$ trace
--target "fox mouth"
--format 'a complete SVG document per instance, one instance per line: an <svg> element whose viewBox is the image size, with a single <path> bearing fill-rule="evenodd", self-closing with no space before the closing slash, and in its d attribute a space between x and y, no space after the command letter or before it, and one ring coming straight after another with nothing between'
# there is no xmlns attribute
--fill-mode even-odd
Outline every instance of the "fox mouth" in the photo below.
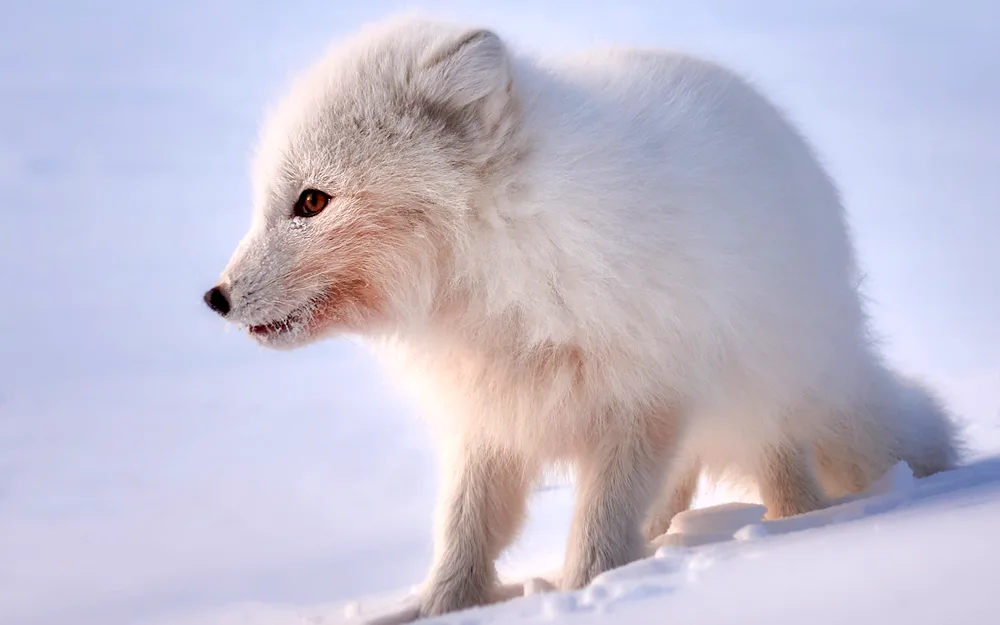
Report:
<svg viewBox="0 0 1000 625"><path fill-rule="evenodd" d="M291 326L291 319L285 319L285 320L258 325L249 326L248 331L251 335L260 336L267 336L284 332L289 331Z"/></svg>
<svg viewBox="0 0 1000 625"><path fill-rule="evenodd" d="M307 324L308 316L304 310L298 310L293 312L281 319L261 324L251 325L247 326L247 330L250 336L260 341L266 341L286 335L300 332Z"/></svg>
<svg viewBox="0 0 1000 625"><path fill-rule="evenodd" d="M300 304L283 317L262 323L243 323L241 329L246 331L248 336L262 346L279 349L290 349L306 345L327 335L334 318L331 312L331 295L317 295Z"/></svg>

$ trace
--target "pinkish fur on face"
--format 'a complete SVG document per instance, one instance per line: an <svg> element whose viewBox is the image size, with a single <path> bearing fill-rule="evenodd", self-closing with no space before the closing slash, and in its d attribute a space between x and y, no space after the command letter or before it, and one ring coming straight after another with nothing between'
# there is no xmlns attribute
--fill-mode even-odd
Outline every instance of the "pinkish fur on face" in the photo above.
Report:
<svg viewBox="0 0 1000 625"><path fill-rule="evenodd" d="M414 208L376 200L377 194L365 192L346 198L333 197L330 208L322 214L306 219L299 217L262 226L263 230L251 234L234 257L230 267L251 266L256 273L227 270L229 292L243 296L241 310L269 307L275 311L263 322L246 321L249 335L262 345L277 348L294 348L330 335L343 334L374 334L400 320L393 314L392 301L407 290L406 278L428 272L422 259L434 256L427 244L431 239ZM254 275L265 275L256 280L256 287L245 286L243 281ZM263 252L258 248L262 245L270 248Z"/></svg>

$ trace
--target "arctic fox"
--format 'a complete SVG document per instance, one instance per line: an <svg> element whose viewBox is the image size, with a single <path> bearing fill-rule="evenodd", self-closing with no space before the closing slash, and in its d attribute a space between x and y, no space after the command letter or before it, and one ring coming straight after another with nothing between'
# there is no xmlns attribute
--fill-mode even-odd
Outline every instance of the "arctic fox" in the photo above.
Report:
<svg viewBox="0 0 1000 625"><path fill-rule="evenodd" d="M494 600L496 558L518 535L530 488L543 468L556 463L574 467L577 498L560 584L570 590L643 554L647 539L667 530L672 515L688 507L700 471L754 480L771 518L809 512L838 496L861 490L901 459L920 477L954 466L958 457L955 427L931 393L889 371L871 338L858 287L859 274L838 192L805 140L770 102L735 73L710 62L675 52L631 49L604 50L558 59L531 58L513 51L493 31L409 16L374 24L333 48L298 80L264 125L253 176L255 209L251 227L206 302L262 344L285 349L344 333L364 336L414 385L440 437L441 481L432 567L422 593L420 615L436 615Z"/></svg>

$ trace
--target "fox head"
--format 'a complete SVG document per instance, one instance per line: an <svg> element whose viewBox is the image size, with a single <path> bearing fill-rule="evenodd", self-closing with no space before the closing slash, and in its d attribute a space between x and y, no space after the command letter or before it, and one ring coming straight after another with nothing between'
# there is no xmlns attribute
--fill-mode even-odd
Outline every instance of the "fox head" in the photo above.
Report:
<svg viewBox="0 0 1000 625"><path fill-rule="evenodd" d="M252 224L215 286L204 295L209 306L228 320L243 327L262 345L292 348L332 334L389 332L420 322L430 314L453 275L477 218L475 207L498 167L512 156L519 112L507 52L498 35L410 17L371 27L335 47L320 62L301 76L264 125L253 169L254 205Z"/></svg>

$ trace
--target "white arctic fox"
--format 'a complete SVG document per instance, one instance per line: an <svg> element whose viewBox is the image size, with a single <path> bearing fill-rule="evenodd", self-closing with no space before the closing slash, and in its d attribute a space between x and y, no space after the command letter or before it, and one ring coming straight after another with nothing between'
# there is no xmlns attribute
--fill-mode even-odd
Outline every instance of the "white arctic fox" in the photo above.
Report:
<svg viewBox="0 0 1000 625"><path fill-rule="evenodd" d="M494 597L495 560L519 533L531 484L547 464L566 463L574 468L579 490L560 584L571 589L642 555L646 539L665 531L673 514L688 507L700 470L754 480L771 518L808 512L837 496L861 490L901 458L921 477L951 467L957 460L955 427L929 392L889 371L872 342L858 288L859 276L838 192L808 145L777 109L736 74L704 60L666 51L622 49L544 60L517 55L492 31L405 16L372 26L337 46L298 80L265 126L255 167L255 209L252 227L205 301L266 346L290 348L344 333L364 335L413 383L440 435L442 467L434 562L422 595L420 615L433 615L488 602Z"/></svg>

